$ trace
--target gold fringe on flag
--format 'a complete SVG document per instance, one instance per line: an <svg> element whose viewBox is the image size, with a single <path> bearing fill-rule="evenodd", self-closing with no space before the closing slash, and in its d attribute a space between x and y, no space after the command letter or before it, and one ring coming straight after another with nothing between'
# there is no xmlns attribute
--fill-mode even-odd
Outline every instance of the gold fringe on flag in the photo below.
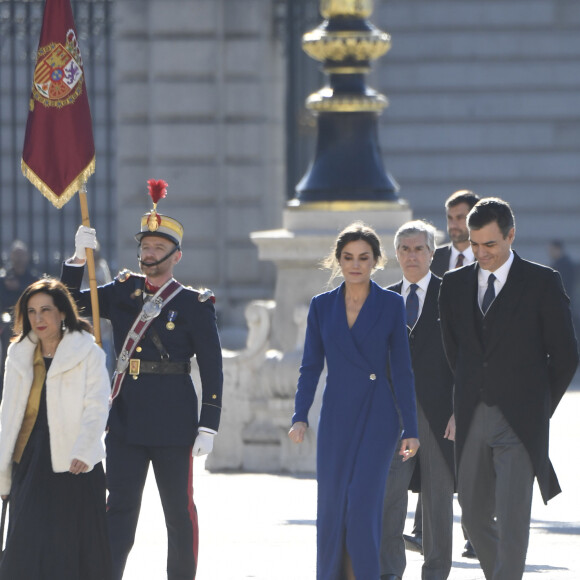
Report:
<svg viewBox="0 0 580 580"><path fill-rule="evenodd" d="M60 209L75 195L95 172L95 155L90 162L74 179L60 195L55 194L53 190L22 160L21 165L22 173L56 208Z"/></svg>

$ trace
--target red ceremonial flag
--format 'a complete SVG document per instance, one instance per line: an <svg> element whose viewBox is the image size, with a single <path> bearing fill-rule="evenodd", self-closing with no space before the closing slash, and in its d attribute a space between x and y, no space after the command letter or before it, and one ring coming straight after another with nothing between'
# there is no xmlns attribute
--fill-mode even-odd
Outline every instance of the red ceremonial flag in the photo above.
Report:
<svg viewBox="0 0 580 580"><path fill-rule="evenodd" d="M43 21L34 73L21 165L24 176L46 197L58 208L63 207L95 171L95 152L92 129L92 123L80 51L71 7L70 0L46 0Z"/></svg>

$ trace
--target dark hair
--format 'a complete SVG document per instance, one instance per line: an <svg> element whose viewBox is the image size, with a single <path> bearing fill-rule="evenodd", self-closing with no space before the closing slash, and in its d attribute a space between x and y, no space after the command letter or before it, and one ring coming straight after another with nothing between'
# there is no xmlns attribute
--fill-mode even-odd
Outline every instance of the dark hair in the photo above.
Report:
<svg viewBox="0 0 580 580"><path fill-rule="evenodd" d="M79 331L84 330L92 333L92 328L90 324L86 319L79 317L78 310L76 305L68 289L63 283L56 279L48 277L44 277L28 286L23 292L15 306L14 325L14 330L18 342L22 341L31 331L31 327L28 315L28 304L31 298L35 295L41 293L51 296L56 307L61 313L65 314L64 323L68 330L73 331Z"/></svg>
<svg viewBox="0 0 580 580"><path fill-rule="evenodd" d="M515 218L509 204L503 200L491 197L480 200L472 209L467 216L467 225L469 229L477 230L491 223L496 222L505 240L511 229L515 227Z"/></svg>
<svg viewBox="0 0 580 580"><path fill-rule="evenodd" d="M356 221L345 228L340 232L335 242L334 248L328 256L323 260L322 264L324 267L332 270L331 281L339 274L340 270L339 261L343 250L346 245L351 242L361 240L367 242L372 250L374 259L376 260L376 268L382 268L387 261L383 257L380 239L374 229L360 221Z"/></svg>
<svg viewBox="0 0 580 580"><path fill-rule="evenodd" d="M459 190L454 193L446 200L445 204L445 208L448 209L456 206L462 203L467 204L470 210L475 206L480 199L480 197L472 191L468 190Z"/></svg>

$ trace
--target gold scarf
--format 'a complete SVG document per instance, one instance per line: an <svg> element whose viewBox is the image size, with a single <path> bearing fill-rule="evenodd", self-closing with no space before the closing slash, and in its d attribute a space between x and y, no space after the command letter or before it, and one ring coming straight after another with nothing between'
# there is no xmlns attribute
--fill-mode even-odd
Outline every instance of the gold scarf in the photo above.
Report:
<svg viewBox="0 0 580 580"><path fill-rule="evenodd" d="M26 408L24 417L16 443L13 456L13 462L19 463L36 421L38 415L42 390L46 377L46 369L40 343L40 341L36 347L33 358L34 373L33 374L33 380Z"/></svg>

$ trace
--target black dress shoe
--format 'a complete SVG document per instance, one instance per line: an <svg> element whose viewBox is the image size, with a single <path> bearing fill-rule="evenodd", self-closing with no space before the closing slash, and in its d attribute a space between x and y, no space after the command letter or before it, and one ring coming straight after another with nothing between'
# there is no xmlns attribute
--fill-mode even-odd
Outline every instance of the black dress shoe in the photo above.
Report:
<svg viewBox="0 0 580 580"><path fill-rule="evenodd" d="M401 580L401 577L398 576L393 574L384 574L386 575L381 575L380 580Z"/></svg>
<svg viewBox="0 0 580 580"><path fill-rule="evenodd" d="M468 539L465 545L463 553L462 552L462 557L474 559L477 559L477 556L473 547L470 541Z"/></svg>
<svg viewBox="0 0 580 580"><path fill-rule="evenodd" d="M405 543L405 548L410 551L418 552L422 555L423 554L422 541L422 536L418 535L414 536L405 534L403 534L403 538Z"/></svg>

